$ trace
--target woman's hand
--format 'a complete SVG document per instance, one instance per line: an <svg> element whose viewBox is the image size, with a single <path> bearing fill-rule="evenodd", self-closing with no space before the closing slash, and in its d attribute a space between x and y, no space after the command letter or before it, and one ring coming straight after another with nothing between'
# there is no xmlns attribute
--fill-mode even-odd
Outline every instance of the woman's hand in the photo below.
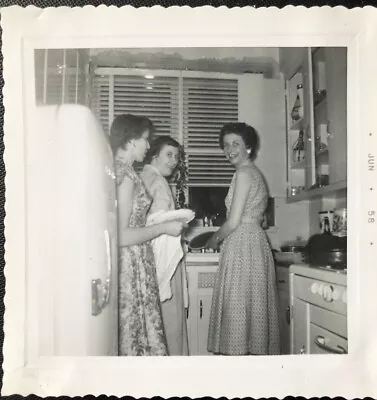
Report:
<svg viewBox="0 0 377 400"><path fill-rule="evenodd" d="M163 228L165 234L172 236L179 236L186 227L187 229L188 225L187 224L181 221L177 220L173 221L171 221L163 223L164 227Z"/></svg>

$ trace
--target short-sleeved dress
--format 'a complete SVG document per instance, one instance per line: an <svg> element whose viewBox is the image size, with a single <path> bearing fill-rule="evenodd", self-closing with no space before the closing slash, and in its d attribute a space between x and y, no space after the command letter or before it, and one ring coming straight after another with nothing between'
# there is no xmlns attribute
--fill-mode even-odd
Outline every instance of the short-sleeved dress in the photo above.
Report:
<svg viewBox="0 0 377 400"><path fill-rule="evenodd" d="M155 355L168 355L166 340L162 319L154 257L151 241L119 248L119 355L124 356ZM131 216L130 215L129 228L145 227L146 216L152 201L140 179L133 168L120 161L116 161L115 167L117 185L121 184L126 176L134 181L135 185Z"/></svg>
<svg viewBox="0 0 377 400"><path fill-rule="evenodd" d="M219 267L216 277L210 317L208 341L208 351L228 355L244 355L248 354L263 355L275 355L280 353L280 345L275 268L272 254L266 234L261 226L263 215L267 205L268 196L267 191L262 175L255 165L247 167L251 185L247 198L240 224L224 241L221 247ZM225 202L229 214L231 206L237 173L233 177Z"/></svg>

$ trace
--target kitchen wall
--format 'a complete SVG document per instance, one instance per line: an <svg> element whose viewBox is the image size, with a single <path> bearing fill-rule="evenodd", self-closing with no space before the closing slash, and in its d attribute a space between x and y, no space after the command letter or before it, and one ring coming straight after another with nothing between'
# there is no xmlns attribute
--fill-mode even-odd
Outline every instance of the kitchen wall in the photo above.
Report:
<svg viewBox="0 0 377 400"><path fill-rule="evenodd" d="M260 72L270 77L275 77L279 76L279 53L278 48L271 47L249 48L216 48L200 47L192 48L189 47L185 48L137 48L115 49L90 49L91 62L96 66L139 68L166 69L177 69L199 71L225 72L232 73L242 73L247 71Z"/></svg>
<svg viewBox="0 0 377 400"><path fill-rule="evenodd" d="M284 83L283 79L266 79L261 75L249 74L245 74L240 78L239 89L239 120L247 123L253 126L258 132L260 139L260 147L256 161L256 165L260 168L266 179L271 197L286 197L286 141L285 118L285 98Z"/></svg>
<svg viewBox="0 0 377 400"><path fill-rule="evenodd" d="M295 203L287 203L285 197L275 197L275 226L268 229L266 232L269 238L272 248L279 249L284 242L298 240L307 240L310 233L309 210L309 201L303 201Z"/></svg>
<svg viewBox="0 0 377 400"><path fill-rule="evenodd" d="M136 54L142 51L146 53L162 52L165 54L170 55L178 53L185 59L210 58L217 58L222 59L231 58L242 59L247 57L260 58L268 57L274 59L277 63L279 60L279 49L275 47L224 47L219 48L213 47L214 48L202 47L188 47L184 48L167 47L165 48L139 48L131 49L133 48L121 49L90 49L90 56L92 57L100 55L109 50L120 53L123 51Z"/></svg>

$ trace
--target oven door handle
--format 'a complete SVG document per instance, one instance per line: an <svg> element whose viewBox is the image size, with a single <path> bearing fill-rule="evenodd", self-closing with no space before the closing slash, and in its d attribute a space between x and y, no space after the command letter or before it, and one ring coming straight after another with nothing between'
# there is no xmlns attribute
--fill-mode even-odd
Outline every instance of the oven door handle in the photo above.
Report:
<svg viewBox="0 0 377 400"><path fill-rule="evenodd" d="M325 344L325 339L323 336L317 335L314 340L314 343L320 348L328 352L335 354L346 354L347 352L342 346L338 345L335 347L329 346Z"/></svg>

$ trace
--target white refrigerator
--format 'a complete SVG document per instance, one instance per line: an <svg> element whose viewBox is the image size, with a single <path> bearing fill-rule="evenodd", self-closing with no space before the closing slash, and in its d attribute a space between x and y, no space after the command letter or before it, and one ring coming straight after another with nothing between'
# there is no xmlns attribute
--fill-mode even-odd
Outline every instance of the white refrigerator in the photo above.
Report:
<svg viewBox="0 0 377 400"><path fill-rule="evenodd" d="M30 274L37 273L29 278L33 283L29 290L37 296L34 306L38 308L38 353L42 356L101 356L118 354L117 237L117 219L115 179L113 157L107 136L90 110L83 105L37 106L32 119L28 148L27 192L29 196L28 216L30 243Z"/></svg>

